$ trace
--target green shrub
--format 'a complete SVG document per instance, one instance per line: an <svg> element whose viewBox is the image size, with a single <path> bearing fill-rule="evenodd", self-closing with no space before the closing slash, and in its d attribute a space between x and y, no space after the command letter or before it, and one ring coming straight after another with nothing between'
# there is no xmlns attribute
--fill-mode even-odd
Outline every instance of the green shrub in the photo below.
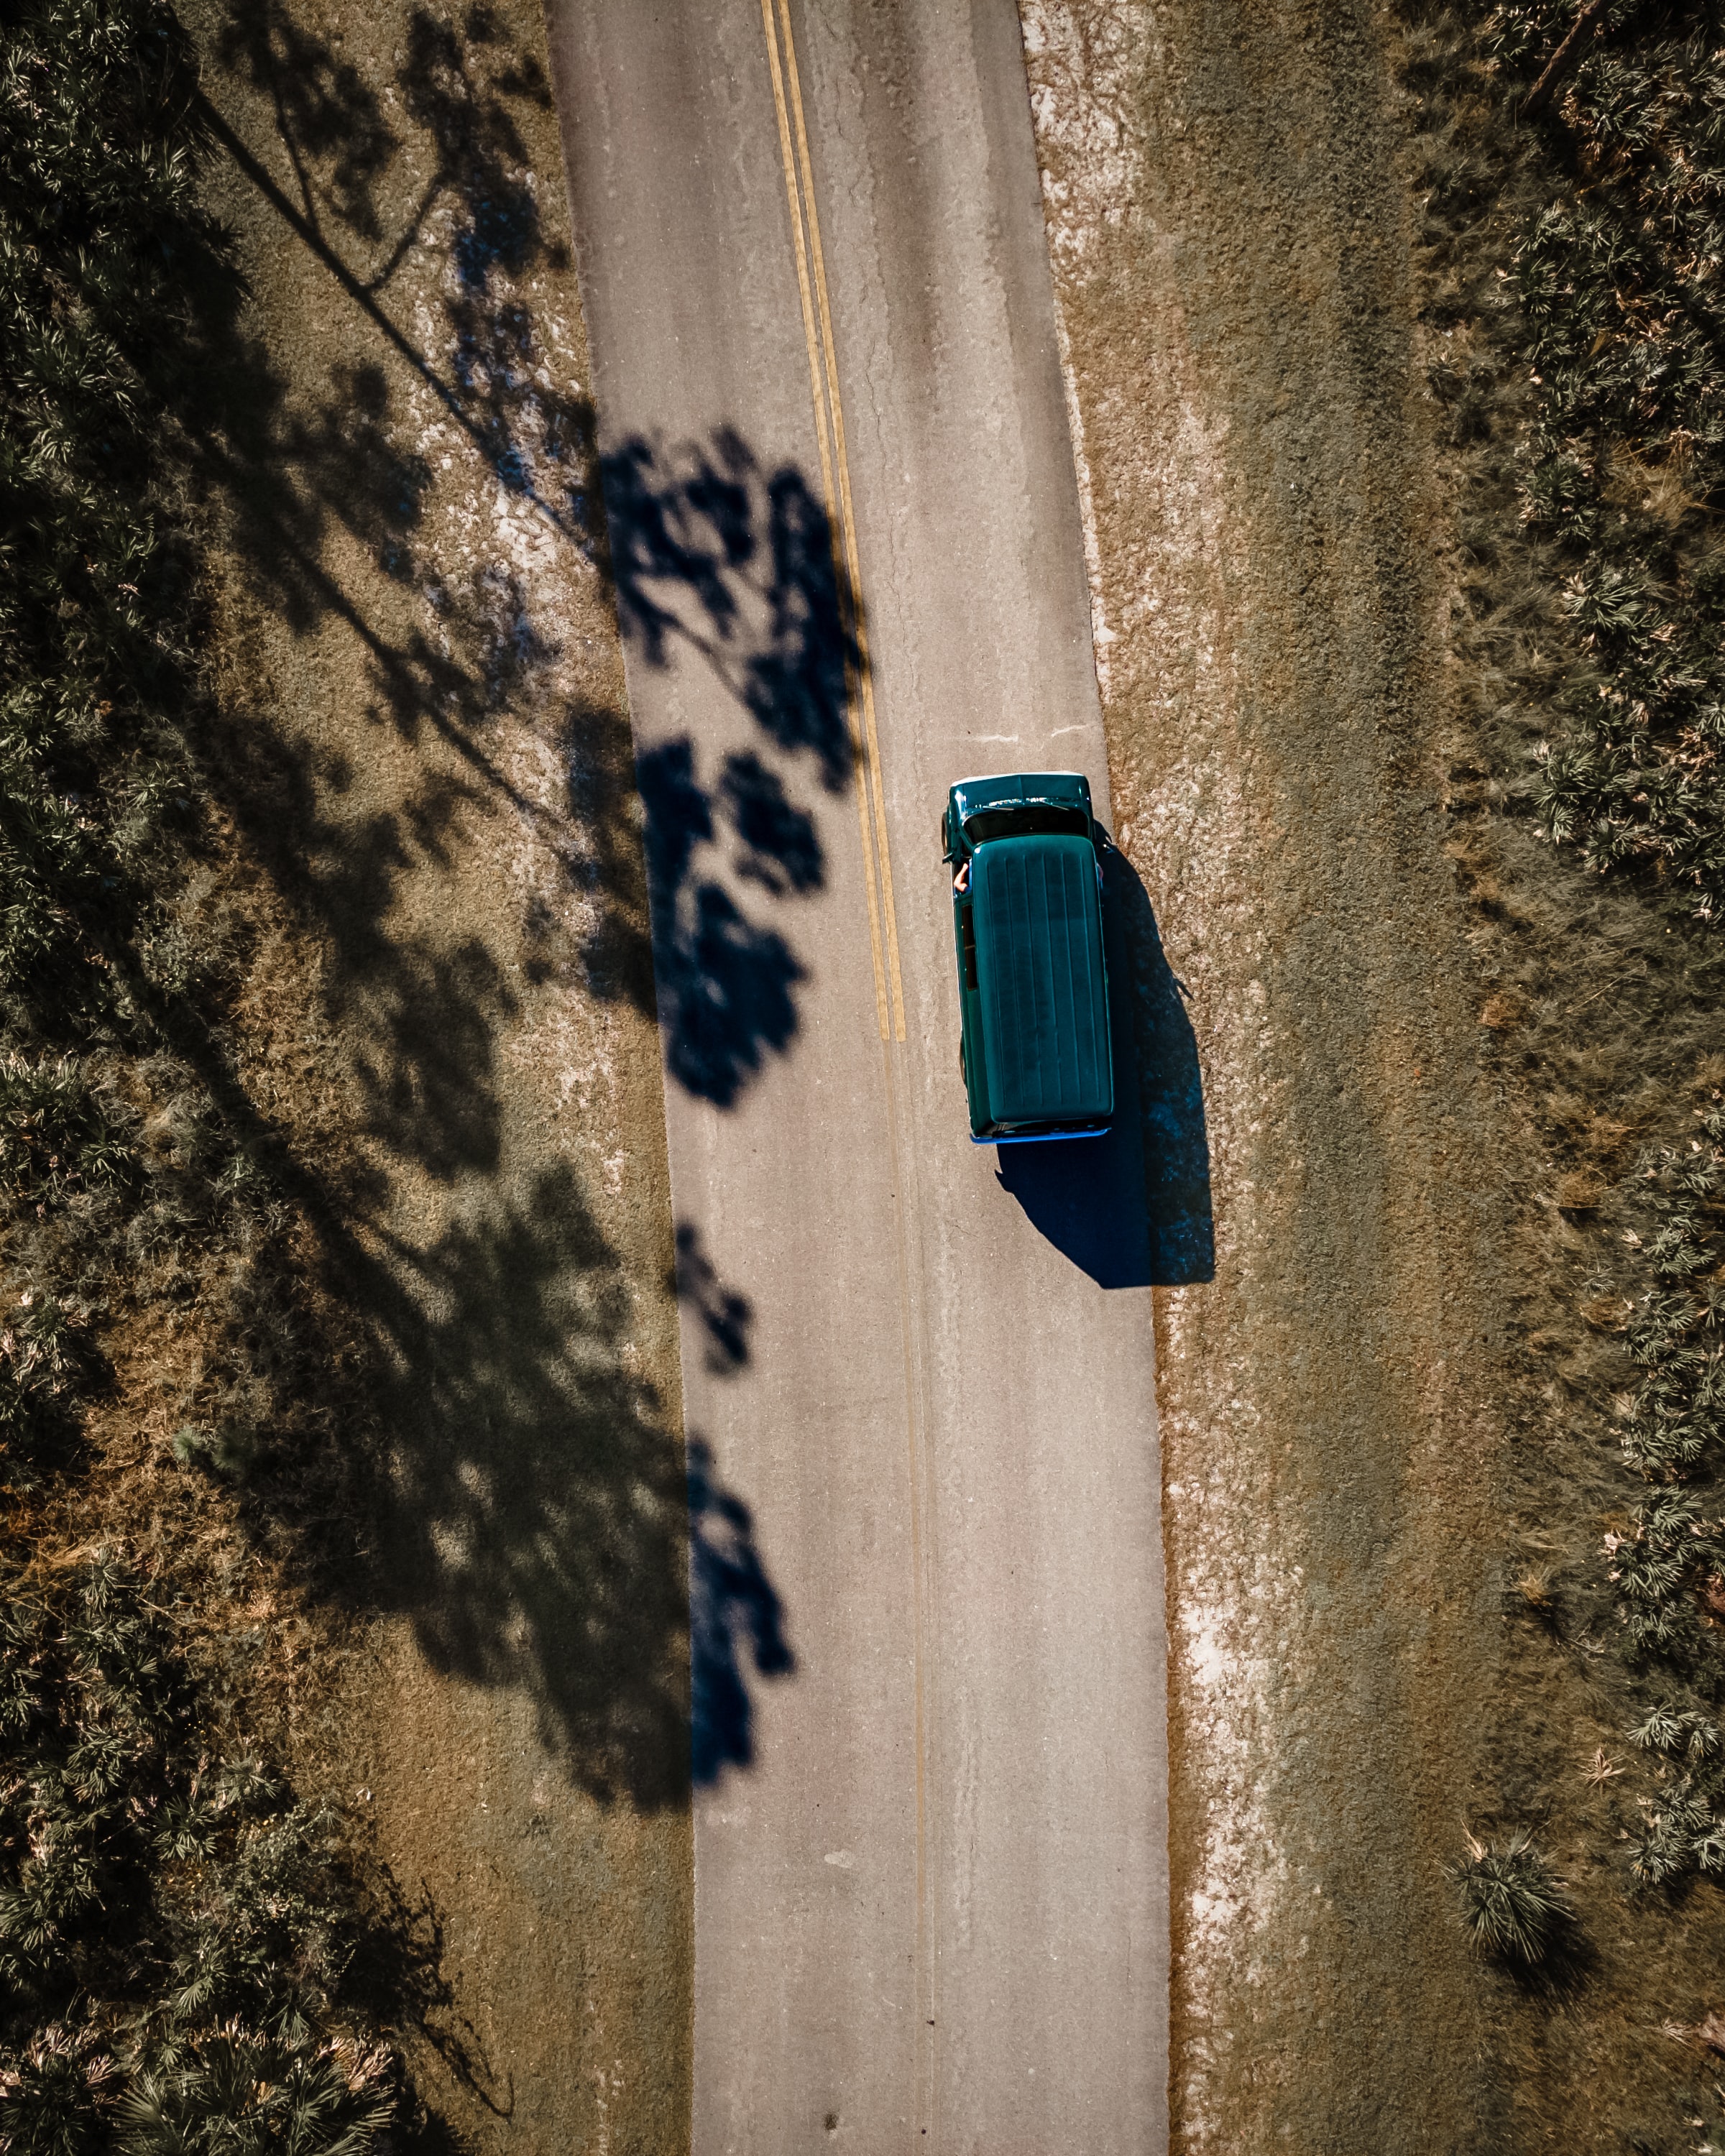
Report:
<svg viewBox="0 0 1725 2156"><path fill-rule="evenodd" d="M334 1813L300 1804L253 1753L226 1750L174 1625L139 1578L107 1555L47 1588L13 1570L0 1579L0 2148L6 2150L305 2151L305 2156L367 2156L398 2107L398 2068L346 1994L349 1972L372 1924Z"/></svg>
<svg viewBox="0 0 1725 2156"><path fill-rule="evenodd" d="M342 2038L317 2041L305 2029L265 2035L234 2021L167 2047L134 2076L117 2102L118 2128L113 2145L120 2156L275 2156L275 2151L318 2151L318 2156L366 2156L392 2123L397 2108L393 2056L382 2046L367 2050Z"/></svg>
<svg viewBox="0 0 1725 2156"><path fill-rule="evenodd" d="M1719 1522L1705 1520L1696 1500L1672 1489L1661 1489L1632 1510L1628 1532L1612 1531L1604 1537L1608 1579L1615 1590L1629 1645L1640 1650L1671 1651L1692 1633L1692 1595L1702 1581L1725 1569L1725 1539Z"/></svg>
<svg viewBox="0 0 1725 2156"><path fill-rule="evenodd" d="M134 1164L131 1151L116 1119L76 1059L69 1055L33 1060L15 1053L0 1054L0 1193L25 1206L58 1206L81 1190L127 1180Z"/></svg>
<svg viewBox="0 0 1725 2156"><path fill-rule="evenodd" d="M1717 1871L1725 1867L1725 1831L1715 1817L1711 1794L1685 1774L1653 1795L1641 1799L1642 1825L1639 1835L1631 1838L1630 1866L1636 1879L1648 1885L1662 1886L1695 1871Z"/></svg>
<svg viewBox="0 0 1725 2156"><path fill-rule="evenodd" d="M108 2110L116 2076L115 2061L89 2028L72 2030L52 2023L35 2033L8 2066L0 2067L0 2133L8 2156L93 2156L105 2143Z"/></svg>
<svg viewBox="0 0 1725 2156"><path fill-rule="evenodd" d="M1642 1163L1636 1182L1646 1234L1637 1240L1638 1262L1650 1282L1634 1301L1625 1330L1625 1347L1642 1375L1620 1429L1625 1460L1650 1476L1687 1473L1704 1465L1717 1465L1725 1410L1725 1286L1714 1276L1725 1255L1718 1226L1720 1204L1725 1195L1725 1114L1716 1107L1703 1117L1702 1134L1684 1147L1665 1148Z"/></svg>
<svg viewBox="0 0 1725 2156"><path fill-rule="evenodd" d="M1645 870L1687 891L1694 913L1713 920L1725 899L1725 551L1716 543L1714 508L1725 474L1725 314L1714 280L1725 202L1725 73L1718 8L1620 8L1563 90L1548 126L1562 146L1548 198L1525 223L1507 265L1522 331L1520 357L1538 393L1522 450L1523 510L1531 532L1553 547L1570 644L1560 735L1545 755L1536 798L1548 833L1596 870ZM1556 47L1574 16L1566 0L1506 0L1490 18L1486 35L1507 95L1513 98Z"/></svg>
<svg viewBox="0 0 1725 2156"><path fill-rule="evenodd" d="M225 1425L213 1430L187 1424L176 1431L170 1443L173 1457L182 1467L197 1468L237 1485L246 1482L256 1470L261 1449L258 1437L254 1431L239 1425Z"/></svg>
<svg viewBox="0 0 1725 2156"><path fill-rule="evenodd" d="M1656 1706L1640 1725L1630 1732L1631 1743L1640 1748L1655 1751L1668 1758L1681 1758L1696 1766L1718 1758L1721 1749L1721 1733L1716 1722L1697 1711L1681 1708L1668 1702Z"/></svg>
<svg viewBox="0 0 1725 2156"><path fill-rule="evenodd" d="M1502 1848L1468 1835L1466 1856L1446 1869L1458 1892L1464 1923L1472 1943L1483 1951L1527 1969L1543 1963L1553 1953L1573 1927L1574 1913L1561 1881L1525 1831L1517 1831Z"/></svg>

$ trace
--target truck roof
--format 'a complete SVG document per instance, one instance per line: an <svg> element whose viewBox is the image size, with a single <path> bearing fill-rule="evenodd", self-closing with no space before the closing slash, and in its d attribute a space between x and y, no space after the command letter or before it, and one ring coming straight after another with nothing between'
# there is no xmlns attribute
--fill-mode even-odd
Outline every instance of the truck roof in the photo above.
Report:
<svg viewBox="0 0 1725 2156"><path fill-rule="evenodd" d="M1101 963L1101 915L1094 849L1088 839L1074 835L1040 834L997 839L978 847L972 860L973 916L990 1112L998 1124L1105 1121L1113 1113L1113 1089L1106 992Z"/></svg>

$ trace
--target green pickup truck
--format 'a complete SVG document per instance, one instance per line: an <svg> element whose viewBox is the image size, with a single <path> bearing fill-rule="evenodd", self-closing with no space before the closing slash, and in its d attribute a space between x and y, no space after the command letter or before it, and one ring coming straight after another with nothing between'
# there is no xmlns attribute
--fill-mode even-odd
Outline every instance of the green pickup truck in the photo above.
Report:
<svg viewBox="0 0 1725 2156"><path fill-rule="evenodd" d="M1036 773L966 779L952 787L942 824L942 857L953 870L954 930L962 1015L961 1056L974 1143L995 1144L1091 1137L1107 1130L1114 1111L1112 1061L1101 902L1102 840L1092 817L1088 781L1077 773Z"/></svg>

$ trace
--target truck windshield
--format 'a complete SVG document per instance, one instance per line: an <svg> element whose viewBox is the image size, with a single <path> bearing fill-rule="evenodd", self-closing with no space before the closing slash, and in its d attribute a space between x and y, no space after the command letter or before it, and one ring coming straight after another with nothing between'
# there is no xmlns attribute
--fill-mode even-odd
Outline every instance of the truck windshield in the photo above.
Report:
<svg viewBox="0 0 1725 2156"><path fill-rule="evenodd" d="M1090 835L1090 821L1082 809L1041 804L1027 805L981 810L967 818L963 829L972 846L1008 837L1051 834Z"/></svg>

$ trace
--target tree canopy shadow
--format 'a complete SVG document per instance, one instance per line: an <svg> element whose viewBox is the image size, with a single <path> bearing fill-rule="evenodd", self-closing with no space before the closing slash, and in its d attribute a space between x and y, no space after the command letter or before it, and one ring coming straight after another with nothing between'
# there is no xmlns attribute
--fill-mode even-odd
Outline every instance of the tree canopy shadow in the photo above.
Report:
<svg viewBox="0 0 1725 2156"><path fill-rule="evenodd" d="M711 1448L697 1436L689 1440L691 1772L697 1787L716 1783L726 1768L747 1768L754 1762L753 1704L747 1673L748 1666L761 1678L777 1678L793 1672L796 1661L785 1638L783 1607L760 1560L749 1509L716 1481Z"/></svg>
<svg viewBox="0 0 1725 2156"><path fill-rule="evenodd" d="M753 1311L747 1297L723 1283L704 1247L699 1229L685 1220L677 1224L675 1238L676 1256L672 1285L680 1301L696 1312L706 1334L705 1363L709 1373L716 1376L735 1375L749 1360Z"/></svg>
<svg viewBox="0 0 1725 2156"><path fill-rule="evenodd" d="M392 1361L388 1427L413 1435L392 1451L389 1558L378 1574L407 1612L433 1665L478 1684L521 1686L538 1701L545 1743L593 1794L648 1807L677 1802L690 1785L752 1758L747 1671L771 1678L793 1667L782 1615L743 1504L720 1480L710 1447L691 1437L686 1455L653 1387L630 1371L624 1352L634 1316L631 1296L572 1173L564 1166L542 1173L525 1199L491 1205L422 1250L400 1244L370 1285ZM716 1308L732 1317L741 1299L713 1287Z"/></svg>
<svg viewBox="0 0 1725 2156"><path fill-rule="evenodd" d="M624 637L650 666L692 654L721 680L762 737L703 773L692 742L664 743L631 774L614 718L577 697L560 721L569 816L552 833L587 920L574 943L543 917L526 923L541 971L567 956L591 993L657 1010L670 1076L697 1096L728 1106L794 1035L802 966L782 929L759 911L819 890L826 870L816 822L764 755L811 762L824 789L841 789L851 768L845 685L857 657L824 506L794 467L765 470L734 430L675 449L638 438L598 460L591 403L559 388L520 285L527 273L567 259L543 234L514 107L544 107L551 93L535 63L508 50L484 8L468 8L461 29L432 8L417 9L392 84L370 83L281 0L233 9L219 48L234 74L269 100L292 183L285 187L212 105L215 139L377 331L378 360L332 367L327 398L308 409L251 331L234 281L215 280L172 375L187 476L222 508L228 537L259 593L297 634L341 619L368 654L372 716L412 742L428 729L454 750L473 776L472 802L536 814L503 774L490 739L497 714L534 694L561 654L556 623L539 619L506 563L450 576L424 536L434 473L403 423L386 362L401 362L429 388L497 482L609 581ZM389 281L434 228L449 233L441 355L413 342L384 310ZM330 542L339 532L361 542L388 583L429 602L430 628L335 572ZM393 236L380 203L383 181L410 146L429 174ZM645 884L632 812L637 794L646 817ZM336 242L364 243L357 264Z"/></svg>
<svg viewBox="0 0 1725 2156"><path fill-rule="evenodd" d="M660 670L680 663L701 666L760 731L762 746L730 752L716 775L703 776L695 742L686 734L651 746L639 758L657 999L670 1075L694 1096L730 1108L772 1055L786 1053L798 1026L795 991L805 972L781 930L761 921L746 901L803 896L821 888L826 869L816 822L760 752L773 749L791 765L806 760L829 794L842 791L853 768L847 697L859 656L824 506L794 466L765 469L735 429L718 429L709 441L670 447L637 435L601 458L609 565L621 629L639 664ZM731 847L729 880L715 870L727 832Z"/></svg>
<svg viewBox="0 0 1725 2156"><path fill-rule="evenodd" d="M768 1680L792 1673L796 1661L785 1638L783 1605L761 1563L748 1508L718 1482L711 1445L691 1434L689 1459L691 1767L696 1786L711 1784L729 1767L747 1768L754 1759L753 1705L747 1671ZM685 1219L676 1226L674 1286L680 1300L696 1317L704 1337L704 1363L711 1376L735 1378L750 1362L753 1309L747 1298L723 1281L706 1250L699 1228Z"/></svg>
<svg viewBox="0 0 1725 2156"><path fill-rule="evenodd" d="M372 65L347 59L293 0L231 0L206 115L212 141L367 328L368 357L330 362L320 387L290 378L268 348L231 260L210 244L187 268L187 305L151 377L184 491L207 509L246 581L254 620L296 641L341 624L362 651L367 723L402 747L444 750L377 805L351 756L258 693L193 721L192 743L216 814L187 846L216 858L219 822L321 963L301 1036L340 1050L368 1155L320 1154L244 1070L227 1015L166 994L153 1007L176 1056L198 1073L236 1159L271 1194L237 1244L222 1342L198 1411L244 1424L257 1457L242 1498L259 1532L321 1593L407 1615L433 1663L477 1685L520 1686L536 1700L547 1744L580 1787L647 1808L686 1802L691 1781L750 1761L749 1686L793 1667L784 1621L744 1504L634 1368L629 1288L588 1194L568 1168L509 1178L502 1042L525 982L660 1010L672 1078L727 1104L795 1034L799 962L764 912L819 890L826 870L816 819L788 783L800 760L829 788L841 783L844 654L824 515L794 472L761 470L731 437L700 460L637 455L625 520L607 545L590 403L567 389L526 295L531 275L567 262L542 226L522 126L548 107L549 85L483 7L415 8L403 49ZM557 681L564 629L506 558L461 562L433 536L439 475L424 447L426 398L468 459L586 573L612 577L627 633L670 647L696 634L742 699L759 737L706 769L675 745L636 774L627 721ZM442 922L403 927L406 880L494 836L506 817L528 826L562 882L527 903L512 950ZM720 1360L747 1358L749 1310L690 1246L677 1260ZM560 798L523 790L504 751L504 721L535 725L563 783ZM393 1198L408 1183L434 1186L449 1223L417 1243L400 1233ZM389 306L406 261L439 249L433 300L398 320ZM310 1272L276 1218L290 1204L316 1246ZM218 107L250 110L249 139Z"/></svg>
<svg viewBox="0 0 1725 2156"><path fill-rule="evenodd" d="M671 449L638 435L601 458L611 567L622 631L652 666L664 667L679 646L699 654L772 741L788 752L811 752L827 790L841 792L853 769L847 709L849 682L860 659L825 509L799 470L787 464L766 472L736 430L722 427L707 441Z"/></svg>

